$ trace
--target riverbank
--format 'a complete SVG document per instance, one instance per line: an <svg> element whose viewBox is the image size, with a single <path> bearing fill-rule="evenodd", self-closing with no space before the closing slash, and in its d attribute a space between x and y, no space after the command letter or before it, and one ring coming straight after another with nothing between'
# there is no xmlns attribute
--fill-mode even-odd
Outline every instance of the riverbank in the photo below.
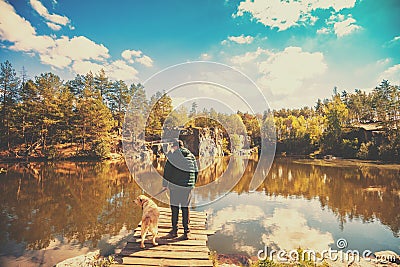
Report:
<svg viewBox="0 0 400 267"><path fill-rule="evenodd" d="M46 149L40 148L35 149L30 152L28 156L21 152L25 150L21 147L17 147L13 149L0 151L0 162L3 163L34 162L59 161L114 161L123 160L124 158L121 147L115 144L107 151L103 153L96 153L96 151L80 151L78 145L74 143L67 144L61 144L50 147Z"/></svg>
<svg viewBox="0 0 400 267"><path fill-rule="evenodd" d="M336 166L345 167L375 167L377 166L391 169L396 168L400 168L400 162L391 162L376 160L372 160L350 159L343 159L339 158L333 159L320 159L298 158L290 158L294 163L305 164L317 166L338 167Z"/></svg>

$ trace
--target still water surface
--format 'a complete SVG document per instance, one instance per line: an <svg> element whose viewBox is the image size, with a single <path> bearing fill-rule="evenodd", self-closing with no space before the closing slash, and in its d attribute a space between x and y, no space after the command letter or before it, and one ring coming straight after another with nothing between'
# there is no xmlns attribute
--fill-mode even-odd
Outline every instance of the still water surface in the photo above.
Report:
<svg viewBox="0 0 400 267"><path fill-rule="evenodd" d="M256 255L257 251L267 246L271 248L290 249L299 247L320 250L329 248L336 249L335 243L338 238L345 238L348 243L347 249L370 250L392 250L400 254L400 166L361 164L348 161L333 162L286 159L276 159L261 186L255 192L248 192L249 184L257 164L257 159L246 159L246 164L241 164L241 158L235 158L235 168L227 168L229 158L220 158L199 174L199 185L211 182L225 172L224 178L244 172L242 179L226 196L210 204L195 208L209 213L209 228L216 229L217 233L209 238L209 247L219 253ZM124 163L61 162L55 163L10 164L1 166L9 171L5 174L0 174L0 266L51 266L60 261L99 248L103 254L111 253L114 248L123 244L139 221L141 210L131 201L142 192ZM208 194L202 192L195 197L204 200L214 200L225 194L225 184L222 178ZM150 180L157 176L153 168L137 166L138 177L146 177ZM163 161L152 163L161 173Z"/></svg>

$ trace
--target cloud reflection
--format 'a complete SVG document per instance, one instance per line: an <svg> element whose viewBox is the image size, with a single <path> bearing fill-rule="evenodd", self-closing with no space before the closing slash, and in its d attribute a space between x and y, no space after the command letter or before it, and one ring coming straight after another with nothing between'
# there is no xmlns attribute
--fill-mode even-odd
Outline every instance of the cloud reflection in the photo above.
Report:
<svg viewBox="0 0 400 267"><path fill-rule="evenodd" d="M230 206L222 209L216 212L210 219L210 225L209 223L210 228L216 230L221 230L224 226L224 231L230 232L226 225L230 223L236 223L241 222L258 220L262 219L265 215L264 211L260 207L253 205L247 205L241 204L235 207ZM235 228L231 228L232 231Z"/></svg>
<svg viewBox="0 0 400 267"><path fill-rule="evenodd" d="M297 210L278 208L274 210L272 217L264 218L262 223L268 234L264 233L262 237L263 243L268 246L288 250L300 248L307 248L321 251L328 248L334 241L332 234L327 232L322 232L319 230L311 227L307 225L307 221L303 214L299 213Z"/></svg>

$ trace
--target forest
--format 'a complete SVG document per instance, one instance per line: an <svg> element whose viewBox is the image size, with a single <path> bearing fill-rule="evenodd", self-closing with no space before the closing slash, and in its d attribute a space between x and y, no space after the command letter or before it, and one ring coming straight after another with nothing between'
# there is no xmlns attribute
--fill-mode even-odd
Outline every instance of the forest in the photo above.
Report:
<svg viewBox="0 0 400 267"><path fill-rule="evenodd" d="M90 72L85 75L76 75L73 80L64 81L58 76L50 72L41 74L33 78L28 78L25 68L18 74L9 61L1 62L0 77L0 158L5 159L43 158L49 160L63 158L107 158L111 152L121 153L121 139L124 117L131 101L135 109L139 110L140 120L146 120L146 136L159 137L163 127L178 125L194 125L198 127L214 127L220 124L228 124L234 129L235 135L247 134L250 138L250 147L260 146L263 138L268 139L274 136L267 132L273 122L276 131L277 155L301 155L316 157L326 155L333 155L338 157L393 161L400 161L400 134L398 133L400 96L400 87L385 80L368 92L359 90L338 92L337 88L333 89L332 96L323 100L318 99L314 107L304 107L300 109L267 110L262 114L253 114L238 112L234 114L219 113L212 108L199 111L196 102L193 102L190 109L183 107L173 110L172 99L162 91L148 97L144 87L140 83L128 85L123 80L115 81L108 78L104 70L94 74Z"/></svg>

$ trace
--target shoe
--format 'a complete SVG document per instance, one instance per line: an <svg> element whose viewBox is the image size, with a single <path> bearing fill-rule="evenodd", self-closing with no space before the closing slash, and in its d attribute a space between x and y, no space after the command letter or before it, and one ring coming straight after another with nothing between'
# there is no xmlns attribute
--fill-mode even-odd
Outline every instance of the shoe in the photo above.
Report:
<svg viewBox="0 0 400 267"><path fill-rule="evenodd" d="M165 239L172 239L178 237L177 231L173 230L172 230L165 236L162 237Z"/></svg>
<svg viewBox="0 0 400 267"><path fill-rule="evenodd" d="M183 240L189 240L190 238L190 232L184 232L184 233L181 238Z"/></svg>

